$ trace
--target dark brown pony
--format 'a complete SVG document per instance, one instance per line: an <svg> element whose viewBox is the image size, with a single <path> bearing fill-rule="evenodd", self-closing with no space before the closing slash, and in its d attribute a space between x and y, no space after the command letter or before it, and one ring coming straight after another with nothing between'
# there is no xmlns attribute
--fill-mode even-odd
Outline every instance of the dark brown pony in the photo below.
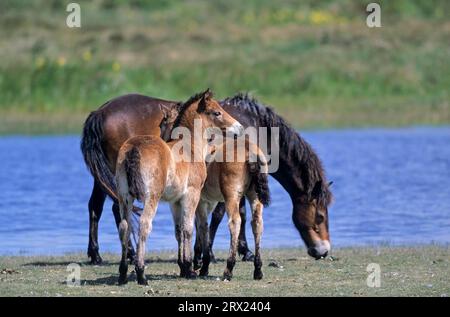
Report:
<svg viewBox="0 0 450 317"><path fill-rule="evenodd" d="M181 103L154 98L136 94L129 94L112 99L90 114L85 123L81 143L81 149L86 163L94 178L94 184L89 204L89 218L90 222L88 255L93 263L101 263L98 242L98 223L102 214L104 201L107 195L114 199L113 211L117 226L121 223L116 194L116 188L114 180L115 164L120 146L129 138L136 135L157 135L166 136L172 125L173 112L179 108ZM320 159L307 142L279 116L270 108L259 103L245 94L238 94L219 103L225 111L240 122L244 127L279 127L280 154L278 170L271 174L290 195L293 207L292 219L308 249L308 254L316 258L325 257L330 249L330 240L328 230L328 206L331 202L332 197ZM238 250L247 260L253 256L247 246L245 235L245 204L241 203L240 211L242 218ZM213 241L217 227L225 212L223 204L219 204L213 214L210 230L211 241ZM201 247L197 243L196 256L200 257ZM133 257L132 248L128 256Z"/></svg>

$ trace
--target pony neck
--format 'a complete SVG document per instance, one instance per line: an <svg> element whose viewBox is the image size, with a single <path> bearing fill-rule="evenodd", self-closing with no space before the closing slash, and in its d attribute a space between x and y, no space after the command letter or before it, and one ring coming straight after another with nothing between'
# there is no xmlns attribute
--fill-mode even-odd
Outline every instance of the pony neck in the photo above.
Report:
<svg viewBox="0 0 450 317"><path fill-rule="evenodd" d="M293 202L300 196L306 195L300 176L297 175L297 172L284 164L280 158L280 163L278 171L272 174L271 174L282 186L290 196L290 197Z"/></svg>
<svg viewBox="0 0 450 317"><path fill-rule="evenodd" d="M204 136L206 128L204 128L202 120L199 115L188 112L183 115L177 127L178 128L186 129L184 130L190 133L185 137L189 137L189 140L184 140L185 135L183 133L183 137L178 140L173 140L169 143L172 145L179 142L186 142L183 146L189 146L191 162L205 162L207 154L208 147L208 143Z"/></svg>

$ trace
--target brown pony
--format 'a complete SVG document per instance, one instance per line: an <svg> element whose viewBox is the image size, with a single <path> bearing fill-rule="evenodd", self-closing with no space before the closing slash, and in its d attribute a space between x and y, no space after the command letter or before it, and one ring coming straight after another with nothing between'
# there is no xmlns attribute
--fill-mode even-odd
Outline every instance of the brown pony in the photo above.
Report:
<svg viewBox="0 0 450 317"><path fill-rule="evenodd" d="M224 202L229 219L228 224L230 232L230 248L226 268L223 276L224 280L231 280L233 269L235 265L238 245L238 238L241 227L241 218L239 210L241 198L247 197L252 211L252 227L255 241L254 274L254 279L260 280L263 276L261 269L262 265L260 250L260 244L263 227L263 206L269 205L268 169L266 159L262 151L254 144L245 139L244 142L230 139L217 146L213 154L214 158L208 166L207 177L196 212L197 237L201 244L203 257L200 276L207 276L210 262L208 216L219 202ZM227 156L229 148L231 152ZM238 158L240 155L243 159Z"/></svg>
<svg viewBox="0 0 450 317"><path fill-rule="evenodd" d="M203 133L210 128L217 127L223 130L230 130L235 134L240 134L244 131L242 125L224 111L216 101L212 99L212 93L208 90L189 99L181 108L174 127L183 128L191 135L184 134L182 140L172 140L166 143L161 137L152 135L136 136L128 139L120 148L116 165L116 179L118 198L121 220L119 227L119 234L122 246L122 257L119 270L120 274L119 284L126 284L128 265L127 258L130 230L129 224L135 198L145 204L139 223L139 236L137 246L136 271L138 283L142 285L147 284L144 273L144 260L146 240L152 229L152 223L160 199L170 203L175 225L175 233L178 244L178 262L180 269L180 276L189 278L195 276L192 266L191 254L192 236L195 212L206 176L206 167L205 160L208 148L208 144ZM201 133L195 131L198 127Z"/></svg>

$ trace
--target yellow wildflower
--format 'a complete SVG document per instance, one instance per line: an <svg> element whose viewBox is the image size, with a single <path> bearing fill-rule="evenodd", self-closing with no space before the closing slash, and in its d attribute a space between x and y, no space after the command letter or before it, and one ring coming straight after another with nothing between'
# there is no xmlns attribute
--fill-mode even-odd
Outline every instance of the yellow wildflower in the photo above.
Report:
<svg viewBox="0 0 450 317"><path fill-rule="evenodd" d="M60 57L57 59L57 63L59 67L61 67L65 66L66 63L66 59L64 57Z"/></svg>
<svg viewBox="0 0 450 317"><path fill-rule="evenodd" d="M35 62L35 65L37 69L42 69L45 65L46 61L44 57L38 57Z"/></svg>
<svg viewBox="0 0 450 317"><path fill-rule="evenodd" d="M87 62L89 62L92 58L92 53L88 50L84 52L83 55L83 60Z"/></svg>
<svg viewBox="0 0 450 317"><path fill-rule="evenodd" d="M118 62L114 62L112 65L112 70L115 72L119 72L121 68L121 66Z"/></svg>
<svg viewBox="0 0 450 317"><path fill-rule="evenodd" d="M253 12L250 12L246 13L243 17L244 23L248 25L251 25L256 19L255 14Z"/></svg>
<svg viewBox="0 0 450 317"><path fill-rule="evenodd" d="M332 19L331 13L330 15L329 13L322 11L312 11L312 12L310 15L310 19L313 24L322 24L330 22Z"/></svg>

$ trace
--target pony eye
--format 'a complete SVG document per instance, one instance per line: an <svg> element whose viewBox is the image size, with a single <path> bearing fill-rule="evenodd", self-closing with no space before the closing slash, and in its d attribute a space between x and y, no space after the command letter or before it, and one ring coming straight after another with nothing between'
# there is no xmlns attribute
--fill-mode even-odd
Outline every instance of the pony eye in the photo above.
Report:
<svg viewBox="0 0 450 317"><path fill-rule="evenodd" d="M221 112L217 111L212 113L215 114L213 115L217 117L221 115Z"/></svg>
<svg viewBox="0 0 450 317"><path fill-rule="evenodd" d="M320 214L319 213L316 217L317 224L321 224L324 220L324 215Z"/></svg>

